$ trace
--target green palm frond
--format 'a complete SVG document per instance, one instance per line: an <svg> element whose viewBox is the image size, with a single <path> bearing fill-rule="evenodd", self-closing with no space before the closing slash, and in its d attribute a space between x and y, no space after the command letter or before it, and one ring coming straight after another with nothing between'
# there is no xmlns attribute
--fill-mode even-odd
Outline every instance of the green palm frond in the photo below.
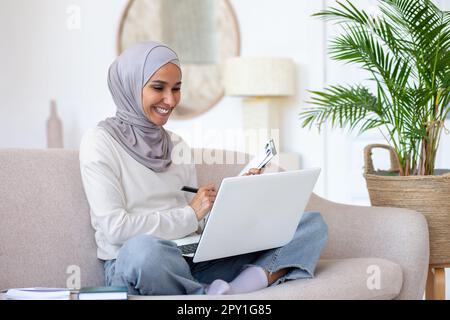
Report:
<svg viewBox="0 0 450 320"><path fill-rule="evenodd" d="M358 10L351 2L347 1L345 3L337 1L341 8L330 8L313 15L324 18L326 20L332 20L336 21L340 24L343 24L345 28L356 26L363 28L368 32L379 38L393 53L403 55L402 51L410 45L404 37L403 32L390 23L383 17L376 18L372 17L362 10ZM402 57L406 58L406 54Z"/></svg>
<svg viewBox="0 0 450 320"><path fill-rule="evenodd" d="M365 12L356 8L349 0L344 3L339 1L335 1L341 6L339 8L331 7L320 12L314 14L311 16L315 16L324 18L327 20L334 20L346 24L350 21L361 24L366 24L369 19L370 19L369 15Z"/></svg>
<svg viewBox="0 0 450 320"><path fill-rule="evenodd" d="M387 18L388 22L402 29L402 34L408 38L410 46L407 50L419 71L420 79L429 87L435 87L435 82L436 70L442 70L442 64L444 64L450 48L450 38L449 25L448 20L446 23L444 12L439 10L431 1L427 0L416 1L408 0L381 0L380 9Z"/></svg>
<svg viewBox="0 0 450 320"><path fill-rule="evenodd" d="M330 48L331 57L336 60L345 61L349 63L359 63L362 67L371 72L374 76L376 81L381 81L392 91L396 91L402 89L407 84L411 72L411 68L408 61L396 56L391 53L384 50L383 44L365 29L359 26L352 26L347 29L346 33L332 42Z"/></svg>
<svg viewBox="0 0 450 320"><path fill-rule="evenodd" d="M362 86L351 87L335 86L331 86L323 92L315 91L311 91L312 95L311 102L312 103L322 107L316 108L308 109L303 112L300 117L303 121L303 125L311 127L314 122L319 128L325 121L330 120L332 127L341 127L348 126L352 130L365 120L362 124L363 131L379 126L381 123L378 119L379 115L383 112L379 105L376 97L372 95L368 89ZM370 117L367 120L369 114L378 115L378 117Z"/></svg>

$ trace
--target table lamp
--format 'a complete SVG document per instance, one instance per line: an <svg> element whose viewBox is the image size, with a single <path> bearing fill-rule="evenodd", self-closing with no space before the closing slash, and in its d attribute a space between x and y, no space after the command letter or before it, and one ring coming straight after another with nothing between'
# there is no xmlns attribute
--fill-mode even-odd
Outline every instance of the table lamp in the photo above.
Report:
<svg viewBox="0 0 450 320"><path fill-rule="evenodd" d="M243 126L246 132L246 151L253 155L266 141L260 140L267 140L272 137L278 150L280 145L279 137L281 129L280 126L280 107L283 103L281 98L295 95L297 85L296 78L296 67L292 59L280 57L234 57L227 60L225 64L224 75L224 80L225 94L229 96L236 96L243 97ZM258 138L257 143L251 135L257 132Z"/></svg>

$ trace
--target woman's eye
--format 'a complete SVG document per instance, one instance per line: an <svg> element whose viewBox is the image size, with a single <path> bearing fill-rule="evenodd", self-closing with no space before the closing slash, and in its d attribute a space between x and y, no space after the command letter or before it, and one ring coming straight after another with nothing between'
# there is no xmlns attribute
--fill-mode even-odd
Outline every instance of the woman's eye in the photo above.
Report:
<svg viewBox="0 0 450 320"><path fill-rule="evenodd" d="M163 91L164 89L164 87L152 87L153 89L159 91ZM179 88L174 88L171 90L175 91L179 91L182 89L178 87Z"/></svg>

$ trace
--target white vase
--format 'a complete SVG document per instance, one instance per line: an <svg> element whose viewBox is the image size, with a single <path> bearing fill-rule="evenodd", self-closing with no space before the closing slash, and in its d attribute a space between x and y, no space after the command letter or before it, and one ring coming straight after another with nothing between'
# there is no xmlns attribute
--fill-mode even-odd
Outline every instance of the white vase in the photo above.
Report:
<svg viewBox="0 0 450 320"><path fill-rule="evenodd" d="M56 100L51 100L50 105L50 114L47 120L47 148L63 148L63 136L62 123L57 113Z"/></svg>

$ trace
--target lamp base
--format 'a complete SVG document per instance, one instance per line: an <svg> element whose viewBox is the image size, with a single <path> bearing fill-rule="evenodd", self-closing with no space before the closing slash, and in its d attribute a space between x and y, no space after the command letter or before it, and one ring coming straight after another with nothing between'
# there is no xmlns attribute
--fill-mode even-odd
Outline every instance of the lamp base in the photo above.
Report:
<svg viewBox="0 0 450 320"><path fill-rule="evenodd" d="M272 138L273 139L277 150L280 150L279 145L280 138L279 112L271 99L265 98L244 98L243 113L243 125L245 132L245 151L251 154L257 154L268 140Z"/></svg>
<svg viewBox="0 0 450 320"><path fill-rule="evenodd" d="M243 112L243 125L245 132L245 152L255 155L260 153L262 148L269 139L273 139L278 153L271 162L274 166L269 165L264 172L272 172L276 171L273 167L279 167L285 170L296 170L300 169L300 158L298 154L287 152L282 152L280 146L280 118L279 105L282 103L277 103L277 99L273 98L252 97L244 99Z"/></svg>

